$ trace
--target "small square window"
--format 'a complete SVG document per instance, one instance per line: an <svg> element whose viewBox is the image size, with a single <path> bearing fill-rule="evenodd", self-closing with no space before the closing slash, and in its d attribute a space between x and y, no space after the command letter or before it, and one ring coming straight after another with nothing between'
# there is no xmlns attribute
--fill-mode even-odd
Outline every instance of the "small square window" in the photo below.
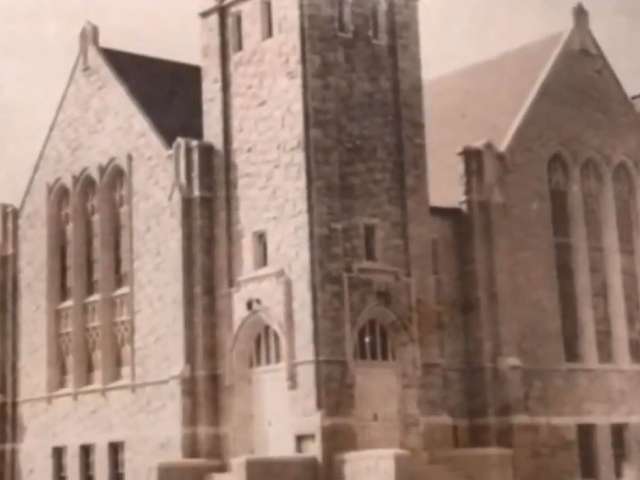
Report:
<svg viewBox="0 0 640 480"><path fill-rule="evenodd" d="M270 39L273 35L273 8L271 0L262 0L261 6L262 10L262 36L263 40Z"/></svg>
<svg viewBox="0 0 640 480"><path fill-rule="evenodd" d="M268 264L268 248L267 235L265 231L254 232L253 240L254 246L254 268L258 269L266 267Z"/></svg>
<svg viewBox="0 0 640 480"><path fill-rule="evenodd" d="M378 261L378 251L377 244L378 240L377 235L377 229L376 225L372 224L364 224L364 246L365 260L367 261L374 262Z"/></svg>
<svg viewBox="0 0 640 480"><path fill-rule="evenodd" d="M66 459L66 447L55 447L52 449L53 475L53 480L67 480L68 476L67 466Z"/></svg>
<svg viewBox="0 0 640 480"><path fill-rule="evenodd" d="M232 53L236 53L242 51L243 47L242 15L238 10L237 12L233 12L230 16L229 33L229 38L231 50Z"/></svg>

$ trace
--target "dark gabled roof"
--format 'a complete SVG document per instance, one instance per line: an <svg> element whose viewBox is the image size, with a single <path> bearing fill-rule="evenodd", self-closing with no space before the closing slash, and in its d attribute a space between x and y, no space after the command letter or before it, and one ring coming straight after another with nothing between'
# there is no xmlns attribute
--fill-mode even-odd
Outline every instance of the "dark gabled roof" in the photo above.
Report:
<svg viewBox="0 0 640 480"><path fill-rule="evenodd" d="M202 120L201 70L198 66L161 59L101 47L104 57L168 145L172 145L177 137L202 138L203 133Z"/></svg>
<svg viewBox="0 0 640 480"><path fill-rule="evenodd" d="M463 198L462 163L458 154L462 147L490 140L500 148L505 142L544 73L545 69L564 40L566 34L558 33L501 54L497 57L474 64L434 79L428 80L425 87L427 94L427 132L430 200L432 205L450 207L459 205Z"/></svg>
<svg viewBox="0 0 640 480"><path fill-rule="evenodd" d="M640 112L640 94L637 94L633 96L632 95L631 100L632 102L637 111Z"/></svg>

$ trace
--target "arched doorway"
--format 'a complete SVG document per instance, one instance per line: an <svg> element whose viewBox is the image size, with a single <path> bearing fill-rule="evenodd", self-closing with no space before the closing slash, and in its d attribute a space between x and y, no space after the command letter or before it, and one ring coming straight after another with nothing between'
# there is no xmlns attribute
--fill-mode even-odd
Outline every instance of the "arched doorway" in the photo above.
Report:
<svg viewBox="0 0 640 480"><path fill-rule="evenodd" d="M280 337L276 331L268 325L264 325L262 329L255 335L253 342L253 350L249 359L251 374L252 391L253 439L255 454L275 455L292 453L291 440L289 397L287 387L286 373Z"/></svg>
<svg viewBox="0 0 640 480"><path fill-rule="evenodd" d="M294 442L292 430L292 420L289 391L287 385L286 346L283 338L276 326L266 321L262 315L254 314L245 320L238 333L234 348L234 377L235 389L234 402L235 418L233 431L236 454L274 455L292 454L294 450Z"/></svg>
<svg viewBox="0 0 640 480"><path fill-rule="evenodd" d="M401 436L403 404L402 379L400 356L402 356L402 333L398 332L395 317L384 308L372 308L365 312L357 324L353 348L353 365L355 381L354 392L355 400L354 415L358 428L358 448L396 448L400 446Z"/></svg>

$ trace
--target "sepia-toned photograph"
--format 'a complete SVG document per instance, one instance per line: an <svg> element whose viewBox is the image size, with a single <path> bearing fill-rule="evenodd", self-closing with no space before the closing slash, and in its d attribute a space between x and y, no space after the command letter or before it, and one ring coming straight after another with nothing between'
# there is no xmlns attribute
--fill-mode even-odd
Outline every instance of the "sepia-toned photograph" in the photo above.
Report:
<svg viewBox="0 0 640 480"><path fill-rule="evenodd" d="M0 0L0 480L640 480L640 0L78 0Z"/></svg>

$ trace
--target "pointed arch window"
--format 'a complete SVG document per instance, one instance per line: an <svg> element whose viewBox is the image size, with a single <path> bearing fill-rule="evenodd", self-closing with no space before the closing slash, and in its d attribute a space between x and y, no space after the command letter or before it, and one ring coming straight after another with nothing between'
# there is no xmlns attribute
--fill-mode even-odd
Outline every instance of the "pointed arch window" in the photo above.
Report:
<svg viewBox="0 0 640 480"><path fill-rule="evenodd" d="M566 362L576 362L580 360L578 319L577 314L577 303L573 262L573 246L571 234L571 221L569 203L569 172L567 164L561 156L557 155L550 160L548 168L548 177L551 205L551 216L555 256L555 267L558 286L558 297L560 308L564 353Z"/></svg>
<svg viewBox="0 0 640 480"><path fill-rule="evenodd" d="M620 165L613 171L613 185L619 248L621 259L621 272L630 349L631 358L634 363L640 363L640 303L638 297L638 277L636 267L636 246L635 231L637 227L636 210L636 194L632 177L625 165Z"/></svg>
<svg viewBox="0 0 640 480"><path fill-rule="evenodd" d="M355 355L356 359L361 361L382 362L391 362L395 360L395 352L391 338L385 326L375 319L369 319L358 331Z"/></svg>
<svg viewBox="0 0 640 480"><path fill-rule="evenodd" d="M84 329L83 339L86 355L83 362L86 375L83 379L89 385L97 383L101 369L101 333L98 312L98 300L95 296L99 291L100 264L99 217L97 190L97 185L93 177L86 177L80 190L81 212L81 228L79 232L82 236L84 258L83 262L85 287L84 292L85 297L82 307L82 314Z"/></svg>
<svg viewBox="0 0 640 480"><path fill-rule="evenodd" d="M65 188L59 195L58 212L58 240L59 252L60 278L59 284L60 290L60 300L63 302L71 298L72 281L71 266L71 249L72 227L69 191Z"/></svg>
<svg viewBox="0 0 640 480"><path fill-rule="evenodd" d="M115 212L113 226L114 252L115 284L116 288L120 288L128 286L130 281L129 268L129 217L128 196L126 178L123 172L119 171L114 179L112 195L113 195L113 204L115 208Z"/></svg>
<svg viewBox="0 0 640 480"><path fill-rule="evenodd" d="M613 360L612 349L612 330L609 309L608 286L607 287L605 250L603 238L603 178L595 162L589 159L581 168L581 184L587 240L592 299L592 306L596 330L596 340L599 363L609 363Z"/></svg>
<svg viewBox="0 0 640 480"><path fill-rule="evenodd" d="M98 292L99 272L99 227L97 197L97 189L95 181L88 179L83 192L83 200L84 214L83 219L85 223L85 236L84 240L85 244L86 290L87 297Z"/></svg>
<svg viewBox="0 0 640 480"><path fill-rule="evenodd" d="M57 292L57 305L55 309L54 325L55 333L55 356L57 380L56 384L57 388L68 388L72 386L73 367L72 338L73 331L71 314L72 284L71 244L73 227L72 222L70 198L69 190L62 186L57 195L53 225L53 234L51 238L55 243L56 259L58 276L55 288Z"/></svg>
<svg viewBox="0 0 640 480"><path fill-rule="evenodd" d="M255 368L272 365L276 365L282 363L282 353L280 337L276 331L268 325L265 325L255 337L254 340L252 353L250 359L250 368Z"/></svg>
<svg viewBox="0 0 640 480"><path fill-rule="evenodd" d="M109 256L112 260L113 269L111 271L113 290L112 295L114 316L111 333L115 346L112 362L114 369L113 380L119 380L127 377L131 373L133 330L132 321L130 287L131 282L130 263L130 199L127 176L123 170L116 166L107 184L109 220L108 226L111 249Z"/></svg>

